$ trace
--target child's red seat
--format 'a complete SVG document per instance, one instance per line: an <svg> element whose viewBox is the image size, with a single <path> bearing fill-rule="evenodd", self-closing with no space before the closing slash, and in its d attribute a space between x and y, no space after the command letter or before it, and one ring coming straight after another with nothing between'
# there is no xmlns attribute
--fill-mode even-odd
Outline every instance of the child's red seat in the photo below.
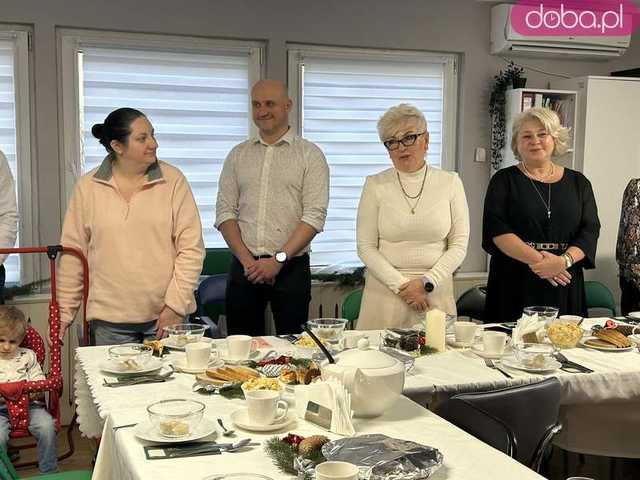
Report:
<svg viewBox="0 0 640 480"><path fill-rule="evenodd" d="M29 394L37 392L48 392L47 409L54 419L56 430L60 431L60 397L62 393L63 381L61 369L61 341L59 337L60 327L59 311L56 296L56 270L55 261L58 253L71 253L79 257L83 265L84 274L83 297L83 305L84 317L86 323L86 302L88 291L88 267L86 259L82 253L76 248L59 246L0 249L0 254L23 253L46 253L50 261L51 283L51 298L49 306L49 332L51 340L49 370L44 380L0 383L0 394L6 401L9 419L11 427L10 438L21 438L31 436L28 430L29 422ZM39 333L29 325L24 340L20 345L35 351L38 362L43 365L45 358L45 344ZM74 450L71 442L71 451L61 458L67 458Z"/></svg>

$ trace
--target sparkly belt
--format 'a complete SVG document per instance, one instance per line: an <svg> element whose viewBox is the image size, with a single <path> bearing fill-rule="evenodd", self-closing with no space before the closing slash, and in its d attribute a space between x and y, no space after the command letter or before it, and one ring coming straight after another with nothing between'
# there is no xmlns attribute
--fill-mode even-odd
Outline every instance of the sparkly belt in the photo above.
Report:
<svg viewBox="0 0 640 480"><path fill-rule="evenodd" d="M544 243L524 242L528 245L537 250L565 250L569 247L567 243L554 243L548 242Z"/></svg>

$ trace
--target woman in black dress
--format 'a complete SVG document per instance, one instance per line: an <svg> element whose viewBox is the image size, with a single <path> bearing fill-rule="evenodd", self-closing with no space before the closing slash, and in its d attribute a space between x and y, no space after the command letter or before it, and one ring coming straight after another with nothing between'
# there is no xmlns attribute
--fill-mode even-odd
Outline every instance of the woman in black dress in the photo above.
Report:
<svg viewBox="0 0 640 480"><path fill-rule="evenodd" d="M514 321L521 317L524 306L542 305L559 307L560 313L587 316L583 272L583 268L594 268L597 242L600 227L595 200L590 182L579 172L561 167L553 162L553 157L564 154L568 147L568 130L560 125L559 117L552 110L545 108L533 108L521 114L514 122L511 148L520 161L518 165L499 170L490 181L485 200L483 223L483 248L491 255L485 311L485 322L497 322Z"/></svg>

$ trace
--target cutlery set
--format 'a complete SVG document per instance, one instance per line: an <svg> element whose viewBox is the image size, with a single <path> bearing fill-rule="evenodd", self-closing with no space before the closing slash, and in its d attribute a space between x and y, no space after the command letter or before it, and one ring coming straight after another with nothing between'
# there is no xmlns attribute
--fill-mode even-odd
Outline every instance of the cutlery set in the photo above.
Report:
<svg viewBox="0 0 640 480"><path fill-rule="evenodd" d="M238 451L244 447L261 445L259 442L252 442L250 438L246 438L234 443L201 442L197 443L189 443L181 445L171 446L156 445L152 446L145 446L144 449L147 459L152 460L163 459L180 458L209 455L216 455L224 452L231 453Z"/></svg>
<svg viewBox="0 0 640 480"><path fill-rule="evenodd" d="M173 365L169 364L169 371L162 374L143 375L135 376L122 376L116 377L116 381L109 382L105 377L103 380L103 384L108 387L118 387L152 383L160 383L164 382L171 377L175 370L174 369Z"/></svg>

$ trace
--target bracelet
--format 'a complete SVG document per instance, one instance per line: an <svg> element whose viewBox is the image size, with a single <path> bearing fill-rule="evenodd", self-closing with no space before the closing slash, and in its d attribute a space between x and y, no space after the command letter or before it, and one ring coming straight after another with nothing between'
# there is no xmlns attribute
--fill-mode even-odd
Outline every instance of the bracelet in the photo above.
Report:
<svg viewBox="0 0 640 480"><path fill-rule="evenodd" d="M565 253L560 256L564 259L566 269L568 269L574 264L573 259L570 254L569 254L565 252Z"/></svg>
<svg viewBox="0 0 640 480"><path fill-rule="evenodd" d="M569 251L568 250L563 253L568 256L570 259L572 266L575 262L575 260Z"/></svg>

